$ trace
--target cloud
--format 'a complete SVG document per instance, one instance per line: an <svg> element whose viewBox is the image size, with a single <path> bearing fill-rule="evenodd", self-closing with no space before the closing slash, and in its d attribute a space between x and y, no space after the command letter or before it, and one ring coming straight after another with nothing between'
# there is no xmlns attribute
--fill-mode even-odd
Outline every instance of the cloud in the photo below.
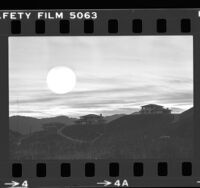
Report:
<svg viewBox="0 0 200 188"><path fill-rule="evenodd" d="M185 92L181 93L177 92L178 93L170 93L163 96L159 96L158 99L159 100L160 100L166 103L188 103L192 104L193 102L193 94L190 92Z"/></svg>
<svg viewBox="0 0 200 188"><path fill-rule="evenodd" d="M11 101L10 105L27 105L27 104L31 106L35 104L41 105L45 104L70 107L71 108L78 108L76 107L83 108L103 107L105 108L111 105L117 104L122 106L126 104L134 105L139 104L147 103L151 100L156 100L162 103L178 103L183 102L192 103L193 99L193 94L190 92L173 92L162 93L164 92L155 86L153 90L151 87L142 86L134 88L123 88L125 89L119 88L102 90L84 91L80 91L65 95L54 95L50 94L45 96L43 96L36 98L35 97L27 99L13 100ZM159 93L161 91L162 95Z"/></svg>
<svg viewBox="0 0 200 188"><path fill-rule="evenodd" d="M148 92L152 92L152 90L159 90L159 88L152 85L148 86L148 88L145 84L144 86L137 86L130 88L120 88L104 89L92 90L80 91L76 91L62 95L52 94L54 93L48 93L37 95L32 95L32 91L30 89L30 98L25 98L27 97L27 93L23 96L22 94L20 98L19 98L11 100L11 105L14 104L18 104L18 105L22 104L43 103L47 102L48 103L58 102L61 103L73 103L80 100L84 103L90 104L92 100L92 104L99 100L102 101L102 98L107 98L111 98L110 100L105 100L107 99L103 100L104 104L114 103L112 102L122 100L119 98L127 97L127 93L130 96L129 99L132 98L137 97L135 98L140 98L147 95ZM118 97L118 99L113 99L112 100L112 96ZM86 101L83 99L87 99L89 98L91 100Z"/></svg>
<svg viewBox="0 0 200 188"><path fill-rule="evenodd" d="M131 36L109 37L97 37L92 37L27 37L13 38L9 39L9 90L10 112L17 110L22 113L38 114L71 113L75 114L90 113L93 111L109 113L120 113L132 111L134 108L138 109L141 105L152 102L179 107L182 109L181 105L193 105L193 63L192 36L147 36L135 37ZM57 95L52 93L48 89L45 81L48 70L59 65L70 67L77 75L77 84L73 92L68 93L64 95Z"/></svg>

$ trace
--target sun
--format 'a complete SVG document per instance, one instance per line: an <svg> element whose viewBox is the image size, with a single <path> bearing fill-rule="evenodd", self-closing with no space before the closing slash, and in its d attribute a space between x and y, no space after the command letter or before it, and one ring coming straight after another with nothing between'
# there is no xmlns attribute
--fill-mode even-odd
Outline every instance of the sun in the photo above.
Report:
<svg viewBox="0 0 200 188"><path fill-rule="evenodd" d="M69 92L72 91L76 84L76 76L73 70L67 67L63 66L58 66L53 68L48 72L46 81L49 89L54 93L59 94L64 94Z"/></svg>

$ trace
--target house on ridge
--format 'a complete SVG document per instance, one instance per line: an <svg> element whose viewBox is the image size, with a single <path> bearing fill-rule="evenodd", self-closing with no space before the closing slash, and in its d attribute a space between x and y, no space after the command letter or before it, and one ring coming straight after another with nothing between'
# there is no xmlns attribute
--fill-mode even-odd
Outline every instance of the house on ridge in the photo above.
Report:
<svg viewBox="0 0 200 188"><path fill-rule="evenodd" d="M162 107L164 106L153 104L149 104L147 105L141 106L140 114L171 114L171 110L167 108Z"/></svg>
<svg viewBox="0 0 200 188"><path fill-rule="evenodd" d="M79 120L76 121L76 124L89 125L99 124L103 124L104 123L104 119L102 115L103 114L98 115L94 114L87 114L89 115L81 116Z"/></svg>

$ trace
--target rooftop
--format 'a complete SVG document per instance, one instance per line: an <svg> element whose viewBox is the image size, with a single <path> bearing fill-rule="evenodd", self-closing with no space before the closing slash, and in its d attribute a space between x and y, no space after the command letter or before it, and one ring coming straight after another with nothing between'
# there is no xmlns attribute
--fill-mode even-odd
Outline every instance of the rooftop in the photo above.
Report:
<svg viewBox="0 0 200 188"><path fill-rule="evenodd" d="M89 115L81 116L81 118L92 117L100 117L100 115L94 114L87 114Z"/></svg>
<svg viewBox="0 0 200 188"><path fill-rule="evenodd" d="M141 106L143 107L152 106L159 107L163 107L163 106L155 104L150 104L146 105Z"/></svg>

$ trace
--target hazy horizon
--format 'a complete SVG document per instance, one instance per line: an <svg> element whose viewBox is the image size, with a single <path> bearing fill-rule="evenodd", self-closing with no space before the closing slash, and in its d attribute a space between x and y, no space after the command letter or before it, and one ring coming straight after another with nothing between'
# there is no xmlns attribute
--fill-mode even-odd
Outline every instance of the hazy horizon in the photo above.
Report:
<svg viewBox="0 0 200 188"><path fill-rule="evenodd" d="M26 115L18 115L20 114L16 115L18 114L14 115L16 114L9 116L9 118L14 117L25 117L30 118L28 117L32 118L41 119L50 118L65 117L78 119L81 117L79 116L74 117L72 116L73 117L66 115L62 115L50 116L46 116L42 117L38 116L37 117ZM173 112L173 110L171 114L180 114L192 108L192 107L190 108L185 110L181 112ZM124 113L124 115L131 115L132 114L139 111L141 109L138 109L138 111L134 111L133 113ZM114 115L123 115L121 114L115 114L105 115L105 116L102 114L103 117L106 117ZM101 114L92 113L91 114L99 115ZM87 115L89 114L84 114Z"/></svg>
<svg viewBox="0 0 200 188"><path fill-rule="evenodd" d="M98 114L102 113L105 116L116 114L130 114L139 110L142 105L154 103L172 109L172 113L180 113L192 107L193 107L193 40L192 36L117 36L87 37L83 36L81 37L9 37L9 116L19 115L40 118L61 116L76 117L88 114ZM46 82L46 77L49 70L55 66L66 66L72 69L76 73L77 79L77 83L75 87L71 92L61 95L53 94L48 88Z"/></svg>

